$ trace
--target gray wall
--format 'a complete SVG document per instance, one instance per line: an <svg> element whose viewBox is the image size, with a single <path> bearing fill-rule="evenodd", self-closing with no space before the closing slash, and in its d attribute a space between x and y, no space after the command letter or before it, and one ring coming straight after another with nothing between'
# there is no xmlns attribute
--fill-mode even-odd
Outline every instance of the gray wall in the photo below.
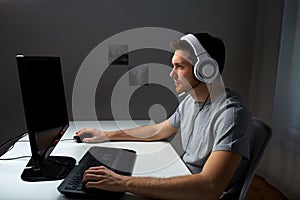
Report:
<svg viewBox="0 0 300 200"><path fill-rule="evenodd" d="M58 55L62 57L63 72L69 115L72 120L72 90L77 71L87 54L102 41L115 34L133 28L150 26L167 28L182 32L198 32L205 31L222 38L226 44L227 50L227 57L224 78L226 85L240 93L248 101L249 85L255 38L257 9L257 1L249 0L245 1L233 0L220 1L216 0L191 1L187 3L182 1L160 1L156 0L148 1L125 1L121 0L105 1L61 1L55 0L33 1L12 0L8 1L0 1L0 56L1 60L0 75L0 91L1 95L0 114L0 125L1 129L0 144L12 137L26 131L15 59L15 55L19 53L30 55ZM167 91L163 88L150 86L137 91L136 98L130 112L133 119L149 118L147 110L138 111L145 105L149 107L153 104L165 105L171 102L167 109L167 114L171 113L176 107L177 102L171 94L166 97L171 99L159 98ZM111 119L111 111L105 107L105 103L110 103L110 96L113 86L109 85L109 77L117 77L124 72L115 68L108 70L106 78L102 80L106 84L96 96L96 109L101 119ZM150 93L151 98L142 98L145 93ZM88 114L82 117L83 121L89 119ZM168 62L169 57L160 60L160 62ZM156 51L151 55L159 56ZM143 51L136 53L142 55ZM104 84L100 81L99 85Z"/></svg>

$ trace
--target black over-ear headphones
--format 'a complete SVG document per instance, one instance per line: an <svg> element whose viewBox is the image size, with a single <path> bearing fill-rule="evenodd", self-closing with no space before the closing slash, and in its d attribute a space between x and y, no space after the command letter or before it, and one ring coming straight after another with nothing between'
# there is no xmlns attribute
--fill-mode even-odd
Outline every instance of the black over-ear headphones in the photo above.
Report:
<svg viewBox="0 0 300 200"><path fill-rule="evenodd" d="M219 69L217 62L212 58L209 55L206 51L202 46L198 39L192 34L188 34L180 38L180 40L184 40L190 44L193 49L195 54L197 58L197 60L194 66L194 74L197 79L202 82L208 83L212 83L215 78L217 77L218 73L218 67Z"/></svg>

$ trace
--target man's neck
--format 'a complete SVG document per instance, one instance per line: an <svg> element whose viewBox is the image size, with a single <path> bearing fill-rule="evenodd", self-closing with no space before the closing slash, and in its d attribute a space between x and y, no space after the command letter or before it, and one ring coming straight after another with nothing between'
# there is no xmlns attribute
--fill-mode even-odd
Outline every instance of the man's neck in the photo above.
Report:
<svg viewBox="0 0 300 200"><path fill-rule="evenodd" d="M206 101L209 97L209 91L205 83L201 83L191 91L189 93L196 102L198 102L202 103Z"/></svg>
<svg viewBox="0 0 300 200"><path fill-rule="evenodd" d="M204 83L201 83L191 91L189 93L195 101L204 103L206 99L215 100L213 99L224 97L226 98L226 93L224 85L222 79L217 79L212 83L208 84Z"/></svg>

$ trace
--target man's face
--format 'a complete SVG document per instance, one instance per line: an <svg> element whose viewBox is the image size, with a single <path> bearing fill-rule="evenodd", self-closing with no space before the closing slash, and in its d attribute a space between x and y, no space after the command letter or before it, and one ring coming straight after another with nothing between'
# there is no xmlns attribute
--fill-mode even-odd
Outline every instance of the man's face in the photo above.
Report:
<svg viewBox="0 0 300 200"><path fill-rule="evenodd" d="M173 56L172 60L173 68L170 74L170 77L173 78L176 87L176 91L178 94L183 92L188 91L195 85L199 82L194 76L193 73L193 66L191 61L189 58L190 55L188 51L180 50L176 50Z"/></svg>

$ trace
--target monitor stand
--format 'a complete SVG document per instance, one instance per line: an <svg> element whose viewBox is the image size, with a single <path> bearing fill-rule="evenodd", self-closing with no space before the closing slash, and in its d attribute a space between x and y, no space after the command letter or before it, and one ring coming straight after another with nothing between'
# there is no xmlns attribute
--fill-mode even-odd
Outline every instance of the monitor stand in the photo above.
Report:
<svg viewBox="0 0 300 200"><path fill-rule="evenodd" d="M34 170L34 168L32 165L32 161L30 160L27 166L30 166L29 168L27 167L24 170L21 176L22 180L31 182L44 181L48 181L64 179L69 173L73 168L76 163L75 159L70 157L56 156L50 156L43 162L43 166L39 169L41 170Z"/></svg>

